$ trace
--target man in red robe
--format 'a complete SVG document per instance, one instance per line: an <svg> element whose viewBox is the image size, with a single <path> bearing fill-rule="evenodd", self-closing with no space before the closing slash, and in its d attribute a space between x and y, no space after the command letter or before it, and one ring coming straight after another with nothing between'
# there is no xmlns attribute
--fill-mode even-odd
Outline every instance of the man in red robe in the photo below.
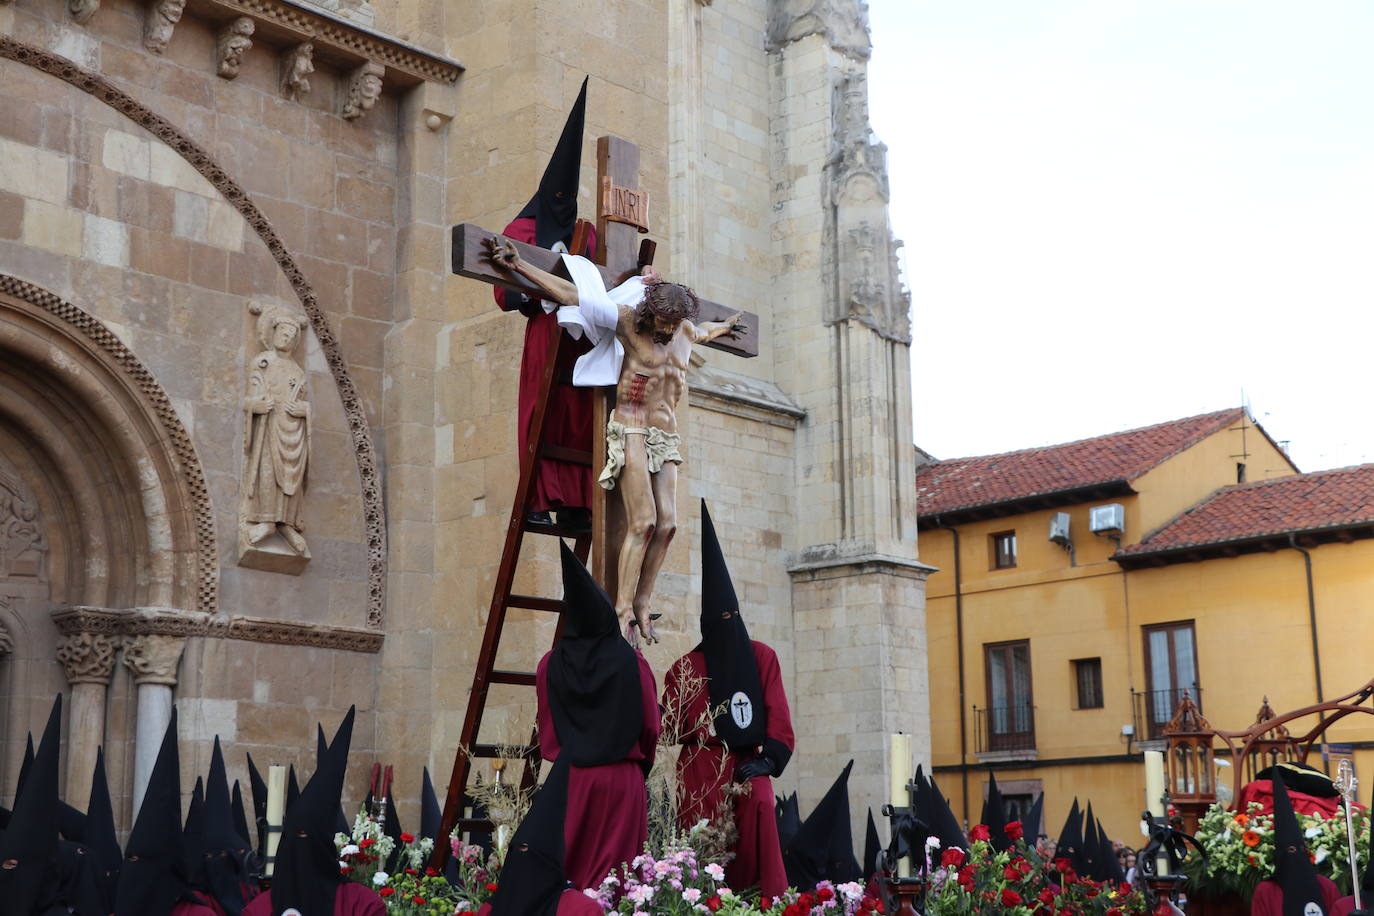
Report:
<svg viewBox="0 0 1374 916"><path fill-rule="evenodd" d="M567 251L575 225L587 86L586 79L535 194L517 217L502 232L511 239L551 249ZM527 319L519 382L518 421L519 453L522 457L527 453L528 435L545 369L554 356L561 333L552 307L521 293L496 287L493 295L503 311L519 311ZM550 510L557 511L559 524L578 530L590 528L591 467L545 458L541 462L535 482L529 520L538 524L551 524ZM576 358L591 349L589 340L572 341L565 360L556 367L556 383L545 420L545 444L585 451L591 451L594 389L573 387L570 376ZM594 231L588 241L587 257L595 250L596 239Z"/></svg>
<svg viewBox="0 0 1374 916"><path fill-rule="evenodd" d="M679 783L679 826L688 830L701 819L714 820L722 807L726 785L731 782L747 784L748 792L735 798L732 807L738 839L725 876L730 887L741 890L757 884L762 895L775 897L788 887L774 812L771 777L781 775L796 744L776 653L764 643L750 640L712 522L703 501L702 510L702 643L675 662L666 676L663 703L666 716L677 723L678 739L683 746L677 764ZM713 720L709 713L720 710Z"/></svg>
<svg viewBox="0 0 1374 916"><path fill-rule="evenodd" d="M655 678L645 658L622 638L613 603L565 543L561 548L564 585L564 633L558 645L541 659L536 670L537 710L541 757L551 762L565 761L569 766L563 869L575 889L597 888L611 871L641 854L649 832L645 779L653 764L660 727Z"/></svg>
<svg viewBox="0 0 1374 916"><path fill-rule="evenodd" d="M270 890L258 895L242 910L243 916L341 916L385 916L386 908L380 896L369 888L348 880L340 873L338 855L334 838L356 710L351 707L326 753L321 754L319 766L294 803L287 808L283 821Z"/></svg>
<svg viewBox="0 0 1374 916"><path fill-rule="evenodd" d="M1251 901L1251 916L1327 916L1331 914L1340 896L1339 888L1328 878L1318 875L1305 844L1302 829L1297 820L1285 784L1282 768L1272 767L1275 858L1273 878L1263 881L1257 886Z"/></svg>

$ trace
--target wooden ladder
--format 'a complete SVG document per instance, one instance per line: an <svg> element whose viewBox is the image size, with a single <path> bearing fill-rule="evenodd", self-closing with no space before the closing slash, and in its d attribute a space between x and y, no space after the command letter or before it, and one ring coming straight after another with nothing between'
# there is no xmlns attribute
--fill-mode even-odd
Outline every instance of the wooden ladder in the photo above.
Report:
<svg viewBox="0 0 1374 916"><path fill-rule="evenodd" d="M492 685L536 686L536 672L500 669L495 666L503 627L510 607L559 614L553 643L556 647L563 631L563 599L519 594L512 591L525 534L573 538L576 557L586 564L592 543L592 531L577 531L557 525L531 524L528 520L541 460L548 459L593 467L593 453L545 444L546 418L558 381L558 367L569 361L574 342L556 323L550 332L558 336L552 358L546 363L527 437L526 453L520 457L520 474L507 527L503 551L493 587L491 603L473 677L465 717L447 791L439 835L436 841L431 864L441 871L450 853L449 843L444 841L456 827L463 832L492 829L490 820L463 815L468 803L466 788L473 758L496 758L516 750L525 762L522 784L530 788L536 779L540 757L535 735L525 747L513 748L478 742L489 690ZM579 218L573 233L572 251L585 251L590 223Z"/></svg>

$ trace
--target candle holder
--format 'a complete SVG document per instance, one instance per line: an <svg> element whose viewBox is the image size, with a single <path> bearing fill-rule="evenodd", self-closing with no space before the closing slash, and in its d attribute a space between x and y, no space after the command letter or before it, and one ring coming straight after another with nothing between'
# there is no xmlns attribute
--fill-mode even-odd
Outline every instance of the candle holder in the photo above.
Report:
<svg viewBox="0 0 1374 916"><path fill-rule="evenodd" d="M925 876L901 877L890 875L884 880L894 902L894 916L923 916L917 906L923 901L928 887L928 880Z"/></svg>
<svg viewBox="0 0 1374 916"><path fill-rule="evenodd" d="M1181 874L1144 876L1148 897L1151 903L1153 916L1173 916L1180 889L1187 879Z"/></svg>

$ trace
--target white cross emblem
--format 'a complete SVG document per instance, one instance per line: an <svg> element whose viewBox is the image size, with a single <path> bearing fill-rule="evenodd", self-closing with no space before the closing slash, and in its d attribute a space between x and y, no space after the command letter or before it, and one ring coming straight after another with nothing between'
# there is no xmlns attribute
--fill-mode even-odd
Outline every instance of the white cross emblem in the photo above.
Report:
<svg viewBox="0 0 1374 916"><path fill-rule="evenodd" d="M738 691L731 697L730 708L730 713L735 724L742 729L747 728L752 721L753 716L752 703L748 696L743 691Z"/></svg>

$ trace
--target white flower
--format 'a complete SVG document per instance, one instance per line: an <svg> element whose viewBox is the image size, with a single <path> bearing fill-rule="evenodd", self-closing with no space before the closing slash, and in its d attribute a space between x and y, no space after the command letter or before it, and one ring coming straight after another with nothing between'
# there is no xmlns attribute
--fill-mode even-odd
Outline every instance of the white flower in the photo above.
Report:
<svg viewBox="0 0 1374 916"><path fill-rule="evenodd" d="M717 863L710 863L706 865L704 870L709 877L718 882L724 880L725 874L724 868Z"/></svg>
<svg viewBox="0 0 1374 916"><path fill-rule="evenodd" d="M1314 864L1319 864L1328 857L1328 850L1323 847L1316 851L1314 859Z"/></svg>
<svg viewBox="0 0 1374 916"><path fill-rule="evenodd" d="M1321 831L1320 827L1313 826L1308 828L1304 832L1304 836L1309 839L1314 838L1320 835L1322 831Z"/></svg>
<svg viewBox="0 0 1374 916"><path fill-rule="evenodd" d="M349 843L349 844L344 846L340 852L342 856L356 855L361 851L358 845Z"/></svg>
<svg viewBox="0 0 1374 916"><path fill-rule="evenodd" d="M379 886L385 885L389 879L389 875L383 871L379 871L374 874L372 881L373 884Z"/></svg>
<svg viewBox="0 0 1374 916"><path fill-rule="evenodd" d="M343 860L338 861L338 865L341 870L345 870L350 868L349 863Z"/></svg>
<svg viewBox="0 0 1374 916"><path fill-rule="evenodd" d="M696 888L688 888L682 891L682 897L688 904L695 904L701 896L701 891Z"/></svg>
<svg viewBox="0 0 1374 916"><path fill-rule="evenodd" d="M734 899L736 895L729 887L721 887L717 889L717 896L724 900Z"/></svg>
<svg viewBox="0 0 1374 916"><path fill-rule="evenodd" d="M939 838L934 836L927 837L926 844L927 848L934 849L939 849L941 846L941 842Z"/></svg>
<svg viewBox="0 0 1374 916"><path fill-rule="evenodd" d="M596 889L590 888L586 888L581 892L586 896L594 900L598 898L600 892Z"/></svg>

